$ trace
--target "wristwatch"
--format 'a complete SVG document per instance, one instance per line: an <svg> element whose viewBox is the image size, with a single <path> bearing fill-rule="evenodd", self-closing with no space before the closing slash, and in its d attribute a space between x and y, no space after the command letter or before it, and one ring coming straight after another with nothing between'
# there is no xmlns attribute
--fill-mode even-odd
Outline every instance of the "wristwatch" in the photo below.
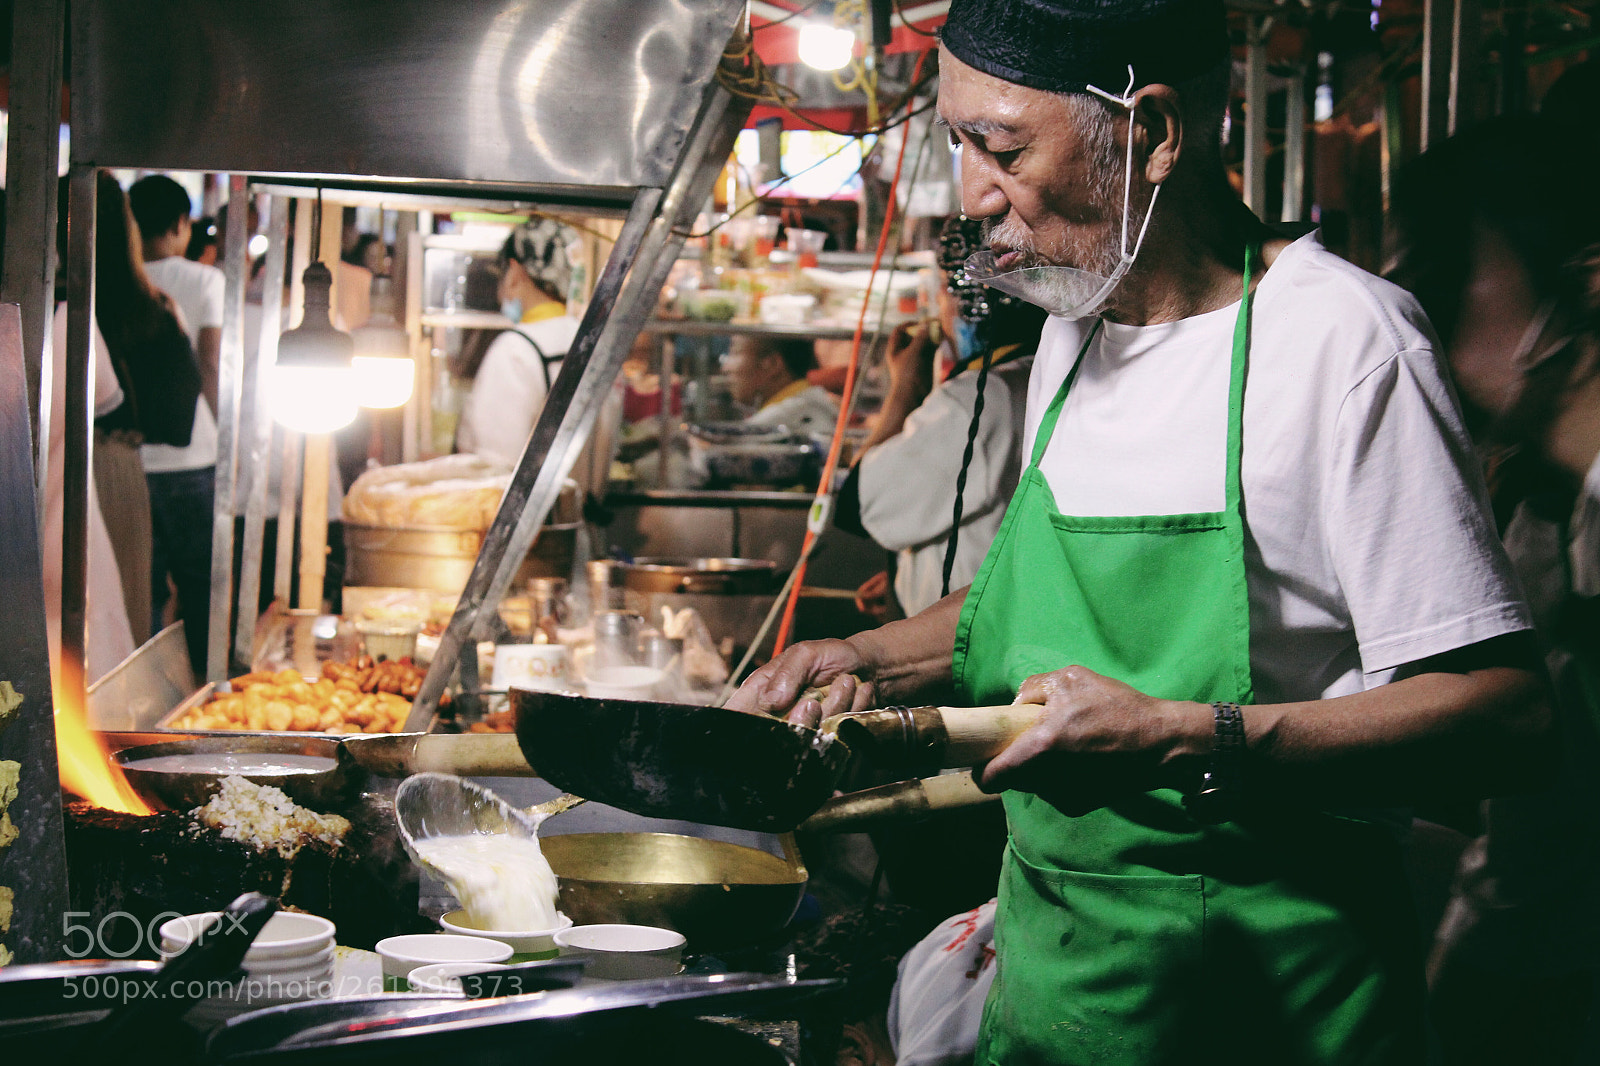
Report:
<svg viewBox="0 0 1600 1066"><path fill-rule="evenodd" d="M1242 789L1242 776L1246 737L1242 712L1238 703L1216 702L1212 704L1214 719L1214 745L1198 791L1184 797L1184 806L1190 817L1204 824L1217 824L1230 820L1238 811Z"/></svg>

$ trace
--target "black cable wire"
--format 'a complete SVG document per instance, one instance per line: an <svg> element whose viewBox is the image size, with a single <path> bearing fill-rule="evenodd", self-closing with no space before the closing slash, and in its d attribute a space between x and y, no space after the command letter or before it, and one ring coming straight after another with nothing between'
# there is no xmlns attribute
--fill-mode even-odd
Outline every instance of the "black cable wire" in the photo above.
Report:
<svg viewBox="0 0 1600 1066"><path fill-rule="evenodd" d="M893 0L893 7L895 14L899 16L903 25L914 34L934 39L938 39L938 32L923 29L915 25L911 20L907 19L904 13L902 0ZM936 16L928 16L931 18Z"/></svg>
<svg viewBox="0 0 1600 1066"><path fill-rule="evenodd" d="M320 237L323 209L322 201L323 187L319 181L316 186L316 207L312 222L309 254L311 262L320 261Z"/></svg>
<svg viewBox="0 0 1600 1066"><path fill-rule="evenodd" d="M752 30L756 32L775 26L786 23L793 19L811 12L820 4L821 0L812 0L814 1L801 7L780 18L767 21L759 25L753 25Z"/></svg>
<svg viewBox="0 0 1600 1066"><path fill-rule="evenodd" d="M977 391L972 415L969 423L962 463L957 477L953 518L944 560L941 589L941 598L949 595L963 512L963 496L970 465L974 454L976 438L984 405L986 384L995 350L991 345L984 353L976 385Z"/></svg>
<svg viewBox="0 0 1600 1066"><path fill-rule="evenodd" d="M735 217L757 205L775 200L771 193L777 188L801 176L831 160L850 148L852 143L861 141L865 136L876 136L909 122L911 118L927 112L936 106L937 101L933 100L898 119L882 126L879 131L869 134L859 134L810 165L793 174L784 176L769 187L765 193L754 197L744 205L729 213L727 218L710 226L703 232L673 231L688 240L706 237L733 221ZM869 160L870 153L864 153L862 162L846 181L836 191L842 191L844 187L864 170Z"/></svg>

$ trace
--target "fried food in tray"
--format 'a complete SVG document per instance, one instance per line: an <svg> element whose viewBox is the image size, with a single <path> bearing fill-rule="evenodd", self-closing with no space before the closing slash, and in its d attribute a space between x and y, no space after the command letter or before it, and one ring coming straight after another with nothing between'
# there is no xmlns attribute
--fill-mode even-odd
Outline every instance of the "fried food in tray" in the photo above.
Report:
<svg viewBox="0 0 1600 1066"><path fill-rule="evenodd" d="M163 724L164 728L188 730L236 730L338 734L401 732L425 673L408 658L378 663L364 655L356 661L323 663L321 678L308 683L298 671L254 672L230 680L230 691L213 693L207 702L182 712Z"/></svg>
<svg viewBox="0 0 1600 1066"><path fill-rule="evenodd" d="M471 723L467 727L467 732L478 733L508 733L515 732L515 721L514 712L508 709L488 713L478 720Z"/></svg>

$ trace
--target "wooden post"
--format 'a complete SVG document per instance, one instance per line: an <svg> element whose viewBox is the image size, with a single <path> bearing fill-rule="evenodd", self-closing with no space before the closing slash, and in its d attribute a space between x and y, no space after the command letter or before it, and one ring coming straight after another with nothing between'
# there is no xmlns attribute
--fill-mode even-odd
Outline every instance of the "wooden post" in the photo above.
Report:
<svg viewBox="0 0 1600 1066"><path fill-rule="evenodd" d="M304 458L301 503L301 548L298 607L320 611L326 563L328 478L332 437L328 434L307 434L304 439Z"/></svg>

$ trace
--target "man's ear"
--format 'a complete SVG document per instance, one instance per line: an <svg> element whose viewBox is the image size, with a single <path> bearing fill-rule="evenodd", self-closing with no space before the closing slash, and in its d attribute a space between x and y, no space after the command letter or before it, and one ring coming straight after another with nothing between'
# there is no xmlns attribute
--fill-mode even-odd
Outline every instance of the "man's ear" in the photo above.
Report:
<svg viewBox="0 0 1600 1066"><path fill-rule="evenodd" d="M1135 95L1135 125L1142 135L1142 145L1136 145L1136 162L1141 163L1146 181L1158 185L1164 183L1172 174L1182 150L1183 117L1177 92L1171 86L1156 84L1141 88Z"/></svg>

